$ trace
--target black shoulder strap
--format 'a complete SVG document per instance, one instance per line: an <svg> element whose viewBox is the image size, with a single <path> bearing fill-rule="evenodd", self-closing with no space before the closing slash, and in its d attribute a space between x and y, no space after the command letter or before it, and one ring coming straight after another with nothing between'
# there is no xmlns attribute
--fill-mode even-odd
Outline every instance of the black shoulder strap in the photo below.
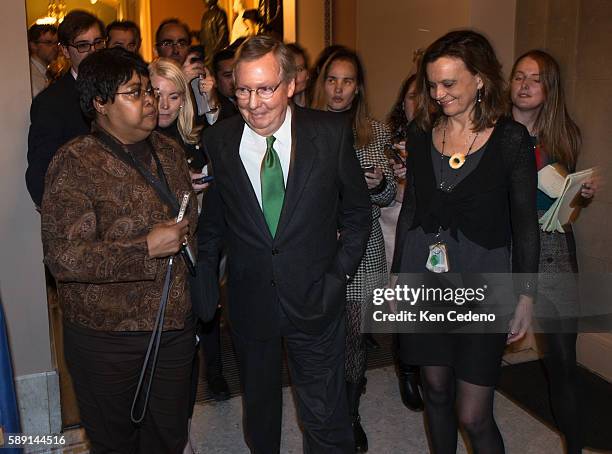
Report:
<svg viewBox="0 0 612 454"><path fill-rule="evenodd" d="M95 137L110 149L114 156L136 170L155 191L162 202L166 204L172 211L175 216L179 210L179 204L168 183L159 158L152 144L149 142L152 155L155 161L159 178L155 177L150 170L146 168L131 154L126 151L122 145L106 133L100 130L96 130L91 134Z"/></svg>

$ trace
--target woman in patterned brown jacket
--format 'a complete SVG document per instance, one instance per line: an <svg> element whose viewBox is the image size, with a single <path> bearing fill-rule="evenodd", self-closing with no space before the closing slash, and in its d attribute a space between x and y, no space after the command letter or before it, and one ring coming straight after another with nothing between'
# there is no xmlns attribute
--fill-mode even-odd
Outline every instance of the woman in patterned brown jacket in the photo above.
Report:
<svg viewBox="0 0 612 454"><path fill-rule="evenodd" d="M94 452L147 453L180 453L186 444L191 371L195 348L194 324L191 308L186 260L178 253L186 242L195 251L194 235L197 219L197 200L192 196L182 222L176 222L178 206L184 194L192 192L189 174L183 152L176 143L153 131L157 122L157 101L151 88L146 64L139 57L120 49L106 49L88 56L80 66L77 83L82 110L94 120L91 134L79 137L65 144L56 154L46 175L46 188L42 204L42 233L45 261L56 280L64 319L64 348L69 369L73 379L82 421ZM148 345L155 327L171 256L172 260L165 317L159 325L160 344L149 394L146 386L151 375L146 373L140 400L131 409ZM150 360L156 356L154 348Z"/></svg>

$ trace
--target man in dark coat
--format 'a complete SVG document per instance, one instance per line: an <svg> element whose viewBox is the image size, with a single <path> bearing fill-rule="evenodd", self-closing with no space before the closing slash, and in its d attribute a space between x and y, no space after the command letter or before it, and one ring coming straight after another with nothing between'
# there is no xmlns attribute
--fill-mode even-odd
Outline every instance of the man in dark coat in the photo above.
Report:
<svg viewBox="0 0 612 454"><path fill-rule="evenodd" d="M68 14L60 25L58 31L58 38L62 53L70 61L71 69L56 82L43 91L33 100L30 112L31 123L28 136L28 167L26 173L26 185L34 203L40 207L44 190L44 182L46 171L56 151L68 141L80 135L90 133L89 121L83 116L79 102L79 96L75 84L79 65L86 56L105 47L104 25L98 18L84 11L74 10Z"/></svg>
<svg viewBox="0 0 612 454"><path fill-rule="evenodd" d="M229 317L239 362L244 395L247 441L254 453L278 453L280 449L282 342L286 342L290 371L297 401L297 409L304 432L304 453L354 453L353 435L347 407L344 373L345 325L344 311L346 284L356 270L366 246L371 219L369 194L353 148L352 128L344 116L287 106L295 88L295 63L292 53L285 45L271 37L262 35L247 40L237 53L235 70L236 96L240 114L204 131L203 143L210 157L215 180L205 197L199 227L200 260L206 265L200 278L207 279L216 271L220 247L225 244L228 258Z"/></svg>

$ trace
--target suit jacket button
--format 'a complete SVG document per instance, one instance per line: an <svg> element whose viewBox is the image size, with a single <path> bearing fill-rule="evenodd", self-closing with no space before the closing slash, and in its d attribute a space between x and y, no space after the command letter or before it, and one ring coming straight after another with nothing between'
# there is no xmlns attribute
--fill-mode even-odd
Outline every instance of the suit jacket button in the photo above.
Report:
<svg viewBox="0 0 612 454"><path fill-rule="evenodd" d="M273 288L274 286L275 288L276 284L275 280L271 280L270 283Z"/></svg>
<svg viewBox="0 0 612 454"><path fill-rule="evenodd" d="M277 255L279 254L279 250L277 248L273 248L275 249L272 249L272 255Z"/></svg>

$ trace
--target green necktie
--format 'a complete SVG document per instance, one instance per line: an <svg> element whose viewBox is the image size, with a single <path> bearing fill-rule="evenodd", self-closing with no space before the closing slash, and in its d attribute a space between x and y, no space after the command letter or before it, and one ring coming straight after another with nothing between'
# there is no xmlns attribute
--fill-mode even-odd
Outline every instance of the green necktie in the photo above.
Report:
<svg viewBox="0 0 612 454"><path fill-rule="evenodd" d="M276 140L274 136L266 137L267 150L261 165L260 173L261 187L262 207L265 220L273 237L275 236L279 221L284 199L285 190L283 173L279 157L272 145Z"/></svg>

